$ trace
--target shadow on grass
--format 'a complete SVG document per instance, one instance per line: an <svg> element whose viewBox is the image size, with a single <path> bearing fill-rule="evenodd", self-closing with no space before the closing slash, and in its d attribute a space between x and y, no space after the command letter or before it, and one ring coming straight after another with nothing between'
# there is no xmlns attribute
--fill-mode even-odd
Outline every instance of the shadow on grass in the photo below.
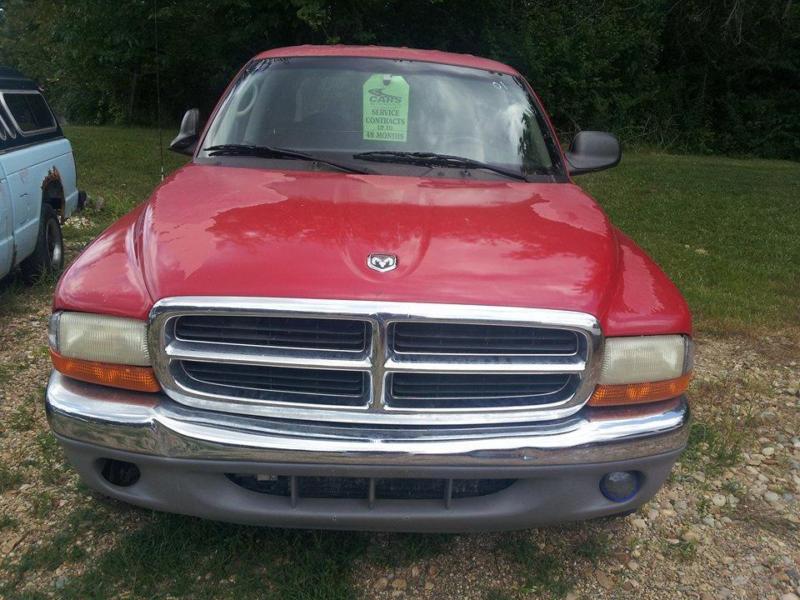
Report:
<svg viewBox="0 0 800 600"><path fill-rule="evenodd" d="M575 585L578 577L575 561L580 561L587 566L595 567L609 555L612 546L611 535L622 527L621 522L614 517L533 530L508 533L498 541L497 549L505 559L514 565L522 580L522 586L517 592L522 595L537 594L542 597L557 600L565 598ZM508 591L493 589L490 595L500 598L512 597Z"/></svg>
<svg viewBox="0 0 800 600"><path fill-rule="evenodd" d="M398 566L432 557L444 551L449 535L373 534L350 532L285 530L234 525L175 515L145 511L110 501L106 504L95 502L66 516L61 530L53 533L45 543L32 547L12 563L7 558L0 567L9 583L0 583L0 597L36 598L46 590L40 584L61 565L85 565L85 570L79 575L45 583L60 599L85 599L116 597L123 594L133 598L273 598L302 600L352 598L357 595L353 585L354 567L359 559L368 558L386 566ZM119 527L127 529L109 551L92 557L86 548L108 540ZM141 524L132 531L128 531L135 516ZM22 593L27 586L36 589Z"/></svg>
<svg viewBox="0 0 800 600"><path fill-rule="evenodd" d="M86 563L87 568L78 576L57 583L58 598L108 598L124 594L139 598L187 597L196 599L255 597L301 599L353 597L351 585L351 567L354 560L363 554L369 540L365 534L270 529L238 526L161 513L144 513L143 525L120 538L111 549L98 557L90 559L80 540L87 541L88 533L96 540L113 533L117 526L124 527L129 520L126 511L97 505L71 513L63 530L54 534L45 544L31 548L13 565L3 565L3 569L13 574L11 582L0 585L0 592L12 595L29 573L53 571L64 563Z"/></svg>
<svg viewBox="0 0 800 600"><path fill-rule="evenodd" d="M29 284L23 281L17 269L0 279L0 318L19 316L30 312L32 300L35 302L48 300L52 295L59 275L46 273L41 276L35 283Z"/></svg>

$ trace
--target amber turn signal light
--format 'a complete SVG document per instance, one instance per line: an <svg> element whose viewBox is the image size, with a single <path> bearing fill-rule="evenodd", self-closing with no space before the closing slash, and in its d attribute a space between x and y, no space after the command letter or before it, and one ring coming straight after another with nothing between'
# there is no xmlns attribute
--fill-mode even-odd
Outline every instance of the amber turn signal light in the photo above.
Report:
<svg viewBox="0 0 800 600"><path fill-rule="evenodd" d="M638 404L665 400L673 398L685 392L688 387L691 377L691 372L678 378L655 382L609 385L598 385L588 403L589 406L612 406Z"/></svg>
<svg viewBox="0 0 800 600"><path fill-rule="evenodd" d="M51 350L51 359L56 370L69 377L82 381L131 390L143 392L157 392L161 389L152 368L137 366L123 365L69 358L63 356Z"/></svg>

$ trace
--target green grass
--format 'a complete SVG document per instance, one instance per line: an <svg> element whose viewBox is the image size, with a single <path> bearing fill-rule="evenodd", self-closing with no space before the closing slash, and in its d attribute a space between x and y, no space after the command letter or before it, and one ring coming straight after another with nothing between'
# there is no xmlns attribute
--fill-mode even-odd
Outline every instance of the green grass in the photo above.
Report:
<svg viewBox="0 0 800 600"><path fill-rule="evenodd" d="M739 462L742 452L742 447L745 441L748 430L740 427L736 427L736 423L708 423L696 419L692 422L686 450L681 460L686 464L704 472L708 476L714 476L720 474L726 468L730 467Z"/></svg>
<svg viewBox="0 0 800 600"><path fill-rule="evenodd" d="M97 599L121 596L140 598L166 598L185 597L199 600L223 598L266 598L306 600L352 598L353 561L366 552L368 537L363 534L337 532L280 530L237 526L165 514L143 513L143 526L119 539L113 548L89 564L81 576L71 579L58 592L58 597L65 599ZM112 508L96 505L67 516L62 530L54 532L47 542L28 551L14 565L0 565L9 569L11 576L6 585L0 584L0 593L19 588L27 573L52 571L62 565L85 560L85 551L76 542L85 537L87 531L105 535L113 533L117 516Z"/></svg>
<svg viewBox="0 0 800 600"><path fill-rule="evenodd" d="M35 416L31 407L24 404L21 404L12 412L9 418L8 423L11 429L18 432L29 431L33 429L36 423Z"/></svg>
<svg viewBox="0 0 800 600"><path fill-rule="evenodd" d="M611 541L608 535L604 532L599 532L593 535L590 535L575 547L575 555L585 559L595 565L610 554Z"/></svg>
<svg viewBox="0 0 800 600"><path fill-rule="evenodd" d="M575 585L580 567L576 566L576 561L582 561L587 565L595 567L610 555L612 545L611 536L598 521L593 524L576 525L580 528L580 536L559 535L558 529L549 529L541 531L549 534L540 537L549 543L537 542L538 536L532 538L529 532L510 533L501 538L498 544L498 548L505 559L514 564L522 579L522 587L517 591L523 598L534 592L539 597L554 600L565 598ZM511 592L507 590L492 589L487 593L505 597L511 597ZM571 542L566 542L569 537L573 538Z"/></svg>
<svg viewBox="0 0 800 600"><path fill-rule="evenodd" d="M565 548L542 548L527 536L510 534L500 540L500 549L506 558L516 566L523 578L523 586L520 591L524 594L535 593L542 597L557 600L565 597L573 587L576 576L570 563L563 559L567 553Z"/></svg>
<svg viewBox="0 0 800 600"><path fill-rule="evenodd" d="M369 555L372 562L394 568L406 566L418 562L422 562L445 551L448 544L455 536L447 534L426 534L405 533L401 534L390 534L383 536L377 536L372 540Z"/></svg>
<svg viewBox="0 0 800 600"><path fill-rule="evenodd" d="M10 515L4 514L0 514L0 532L6 529L11 529L17 526L18 522L15 518Z"/></svg>
<svg viewBox="0 0 800 600"><path fill-rule="evenodd" d="M717 476L726 469L739 462L744 448L751 438L757 422L753 406L748 404L743 411L727 409L732 392L739 389L748 394L769 393L761 390L761 385L744 376L729 378L721 382L695 382L690 389L691 396L702 399L704 411L698 411L692 422L686 450L681 458L681 462L690 469L704 472L707 477ZM714 405L718 410L707 410Z"/></svg>
<svg viewBox="0 0 800 600"><path fill-rule="evenodd" d="M14 470L0 463L0 493L2 493L19 486L23 481L22 475L16 470Z"/></svg>
<svg viewBox="0 0 800 600"><path fill-rule="evenodd" d="M88 192L92 205L87 214L97 224L94 228L75 230L66 227L67 239L90 240L111 222L129 211L136 205L146 199L160 180L161 173L158 129L111 127L69 126L64 131L72 143L76 159L80 188ZM175 132L163 131L162 137L165 171L166 175L186 162L187 158L169 151L166 146ZM94 208L98 203L102 205L99 211Z"/></svg>
<svg viewBox="0 0 800 600"><path fill-rule="evenodd" d="M786 161L742 160L717 157L653 154L627 154L618 168L577 180L601 203L615 224L650 253L684 293L701 328L719 331L800 324L800 310L797 299L800 294L800 164Z"/></svg>
<svg viewBox="0 0 800 600"><path fill-rule="evenodd" d="M662 554L672 557L681 562L688 563L693 561L697 555L697 543L693 541L689 541L679 540L677 543L671 544L665 541L661 545Z"/></svg>

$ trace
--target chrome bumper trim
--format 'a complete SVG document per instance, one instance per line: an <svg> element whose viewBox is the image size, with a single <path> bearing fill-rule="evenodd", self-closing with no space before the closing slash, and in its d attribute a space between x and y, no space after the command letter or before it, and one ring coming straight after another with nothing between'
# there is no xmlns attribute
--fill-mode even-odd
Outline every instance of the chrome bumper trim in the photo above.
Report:
<svg viewBox="0 0 800 600"><path fill-rule="evenodd" d="M425 466L519 466L587 464L652 456L684 448L688 436L689 410L685 397L647 407L620 409L582 409L579 413L555 422L496 427L412 428L377 428L277 420L217 413L185 407L160 394L143 394L78 382L53 371L46 392L46 412L53 431L60 436L111 449L171 458L250 461L278 463Z"/></svg>

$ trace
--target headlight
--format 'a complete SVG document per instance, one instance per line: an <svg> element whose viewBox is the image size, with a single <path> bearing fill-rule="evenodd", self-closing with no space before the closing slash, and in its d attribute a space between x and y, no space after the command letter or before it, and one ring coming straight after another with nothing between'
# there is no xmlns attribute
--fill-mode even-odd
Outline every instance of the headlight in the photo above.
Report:
<svg viewBox="0 0 800 600"><path fill-rule="evenodd" d="M676 397L687 389L693 366L693 347L690 337L679 335L608 338L605 344L605 350L600 375L599 384L589 402L590 405L602 406L651 402Z"/></svg>
<svg viewBox="0 0 800 600"><path fill-rule="evenodd" d="M64 312L53 315L50 322L50 343L53 350L66 357L92 361L99 361L130 365L147 366L151 365L147 344L147 324L139 320L84 313Z"/></svg>
<svg viewBox="0 0 800 600"><path fill-rule="evenodd" d="M60 312L51 317L49 335L52 359L56 369L68 376L85 381L129 389L152 392L160 389L152 369L147 344L147 324L139 320L76 312Z"/></svg>

